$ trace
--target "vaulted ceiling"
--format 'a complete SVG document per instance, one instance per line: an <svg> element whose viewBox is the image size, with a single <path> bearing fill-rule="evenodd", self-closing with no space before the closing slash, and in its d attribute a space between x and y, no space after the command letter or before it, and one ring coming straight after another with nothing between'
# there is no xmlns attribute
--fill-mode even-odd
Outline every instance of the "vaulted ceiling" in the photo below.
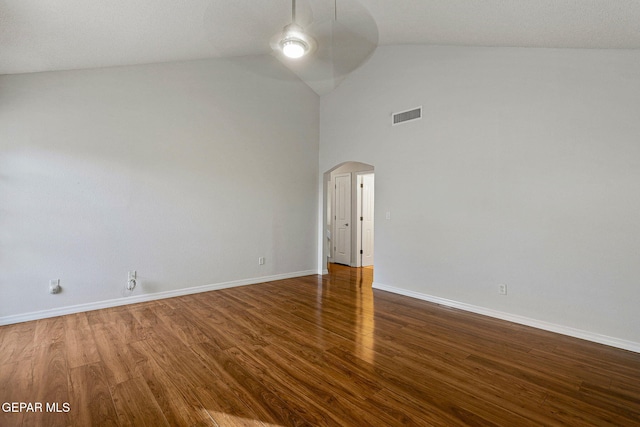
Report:
<svg viewBox="0 0 640 427"><path fill-rule="evenodd" d="M268 38L290 20L291 0L54 0L0 0L0 74L88 68L256 54L268 47ZM359 0L372 16L377 26L379 45L404 44L419 44L561 48L640 49L640 0ZM334 8L334 0L299 0L301 10L307 6L314 10ZM345 0L335 0L338 9Z"/></svg>

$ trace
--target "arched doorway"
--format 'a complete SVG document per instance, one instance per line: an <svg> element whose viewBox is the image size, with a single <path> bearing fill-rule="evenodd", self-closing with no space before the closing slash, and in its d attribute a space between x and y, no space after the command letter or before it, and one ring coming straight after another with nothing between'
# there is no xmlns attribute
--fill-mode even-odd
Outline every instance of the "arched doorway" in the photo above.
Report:
<svg viewBox="0 0 640 427"><path fill-rule="evenodd" d="M364 163L351 161L342 163L325 172L323 176L323 255L322 262L323 274L328 273L328 264L337 263L352 267L373 266L374 250L374 166Z"/></svg>

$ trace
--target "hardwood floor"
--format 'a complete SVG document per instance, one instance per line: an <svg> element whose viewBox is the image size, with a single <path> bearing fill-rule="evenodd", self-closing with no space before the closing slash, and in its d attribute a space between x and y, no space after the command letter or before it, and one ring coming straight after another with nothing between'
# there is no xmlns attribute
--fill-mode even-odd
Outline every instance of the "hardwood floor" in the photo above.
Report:
<svg viewBox="0 0 640 427"><path fill-rule="evenodd" d="M640 354L620 350L371 289L372 270L333 266L329 275L305 277L217 291L0 327L0 402L43 402L43 412L0 413L0 426L235 426L280 425L381 426L407 425L438 426L473 425L523 426L527 425L618 426L640 425ZM58 412L46 412L45 403L58 403Z"/></svg>

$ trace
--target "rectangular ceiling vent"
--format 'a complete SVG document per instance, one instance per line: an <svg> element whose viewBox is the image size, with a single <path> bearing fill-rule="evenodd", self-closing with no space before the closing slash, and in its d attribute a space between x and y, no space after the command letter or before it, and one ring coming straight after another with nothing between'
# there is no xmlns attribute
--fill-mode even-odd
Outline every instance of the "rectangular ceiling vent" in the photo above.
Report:
<svg viewBox="0 0 640 427"><path fill-rule="evenodd" d="M418 120L422 118L422 106L409 110L401 112L395 113L392 116L392 126L398 125L410 121Z"/></svg>

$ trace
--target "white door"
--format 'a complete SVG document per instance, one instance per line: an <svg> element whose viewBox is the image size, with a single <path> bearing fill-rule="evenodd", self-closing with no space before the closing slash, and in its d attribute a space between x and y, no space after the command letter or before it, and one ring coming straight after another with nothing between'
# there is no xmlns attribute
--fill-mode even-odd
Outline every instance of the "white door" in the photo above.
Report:
<svg viewBox="0 0 640 427"><path fill-rule="evenodd" d="M361 237L362 260L361 265L364 266L373 266L374 240L374 175L372 174L362 175L362 187L361 192L362 202L361 214L362 218L361 225L362 226Z"/></svg>
<svg viewBox="0 0 640 427"><path fill-rule="evenodd" d="M333 262L343 264L350 265L351 260L351 173L334 175L334 193L335 197L334 202L334 223L335 227L334 240L334 255Z"/></svg>

